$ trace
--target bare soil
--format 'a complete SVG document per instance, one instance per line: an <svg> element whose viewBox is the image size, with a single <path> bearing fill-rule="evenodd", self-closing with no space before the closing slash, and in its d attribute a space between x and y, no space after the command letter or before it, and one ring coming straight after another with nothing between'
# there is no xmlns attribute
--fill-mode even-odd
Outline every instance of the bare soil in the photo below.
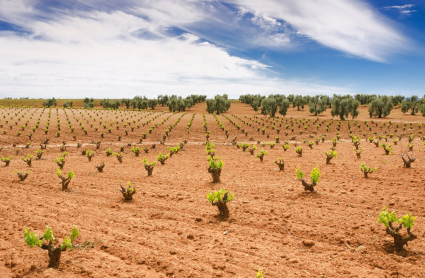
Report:
<svg viewBox="0 0 425 278"><path fill-rule="evenodd" d="M224 162L220 183L213 184L208 169L202 114L206 104L199 104L189 109L171 132L164 145L159 144L165 129L184 113L171 114L160 106L156 112L120 111L106 111L66 110L75 132L71 132L62 109L51 109L49 143L41 161L34 158L30 169L19 157L33 153L45 139L44 130L50 109L0 109L0 122L7 133L0 135L0 157L14 156L9 166L0 168L0 277L255 277L258 269L263 269L266 277L424 277L425 227L425 163L424 146L419 137L424 129L424 117L405 115L396 110L386 119L373 119L379 126L371 123L366 108L362 108L358 122L362 128L352 126L353 134L361 136L362 158L357 160L350 138L346 120L341 123L341 137L336 147L338 154L327 166L324 152L332 146L330 139L337 135L337 118L326 132L326 124L331 119L329 110L318 119L326 122L318 128L312 123L317 117L290 108L279 133L264 119L257 119L269 126L264 136L256 127L265 127L254 121L253 115L263 118L246 104L234 103L225 115L241 126L249 135L242 134L223 114L216 117L230 132L228 140L212 115L205 115L216 153ZM25 226L41 236L46 226L52 227L58 244L68 235L73 224L78 226L80 234L72 251L63 252L59 269L49 269L47 251L26 245L23 237ZM393 252L393 239L385 233L384 224L378 224L378 216L384 205L401 216L409 212L418 218L412 230L418 236L401 255ZM230 219L219 220L217 207L211 205L206 198L207 192L221 188L229 189L235 196L235 200L229 203ZM257 145L256 153L263 149L269 151L263 162L229 143L236 136L238 143L274 142L276 136L289 141L290 149L285 152L279 143L274 147ZM75 172L68 191L62 191L55 160L65 139L68 153L62 173ZM393 155L386 155L383 149L365 141L372 131L379 135L406 134L396 146L390 138L386 144L393 144ZM177 145L185 139L189 142L162 165L158 162L149 178L141 160L156 161L159 152L168 153L167 147ZM311 169L318 167L323 175L314 192L306 192L295 174L296 167L301 167L308 182ZM410 169L403 168L401 153L407 150L407 135L415 134L413 156L417 158ZM119 190L119 180L130 181L136 189L132 202L125 202ZM297 125L294 132L284 126L297 119L311 119L307 131ZM134 146L150 146L156 143L156 148L135 158L128 143ZM120 145L125 147L122 165L114 156L107 157L105 151L109 148L118 153ZM327 132L326 141L310 148L302 140L311 141L310 134L319 138ZM363 161L369 166L379 168L366 179L359 168ZM79 153L84 148L93 150L96 154L90 161ZM139 138L155 123L161 124L139 144ZM20 182L15 170L32 172L24 182ZM30 141L27 136L39 117L41 124ZM285 170L280 172L274 161L280 157L285 160ZM193 113L196 113L189 135L185 129ZM29 124L19 137L15 135L27 119ZM413 122L413 129L400 127L394 125ZM303 148L302 158L295 153L295 144ZM58 116L61 123L61 136L56 138ZM104 161L105 167L102 174L95 167ZM145 126L141 124L159 114L165 112ZM129 121L135 127L134 131L122 125ZM111 133L102 127L100 120L112 128ZM86 136L78 123L82 121L88 131ZM381 129L379 124L390 120L392 124ZM92 142L103 141L98 150ZM372 128L370 132L364 124L365 119ZM84 143L82 147L76 148L76 142ZM27 149L23 146L28 142L33 144ZM105 139L99 136L105 131ZM296 140L288 140L296 134ZM123 130L129 130L127 137ZM73 141L72 134L78 135Z"/></svg>

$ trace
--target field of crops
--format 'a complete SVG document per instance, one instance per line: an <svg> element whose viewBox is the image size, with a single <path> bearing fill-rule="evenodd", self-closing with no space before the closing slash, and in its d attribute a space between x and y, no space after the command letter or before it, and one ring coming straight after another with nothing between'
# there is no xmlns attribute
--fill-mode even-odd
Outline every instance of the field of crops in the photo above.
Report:
<svg viewBox="0 0 425 278"><path fill-rule="evenodd" d="M424 140L425 122L423 117L403 116L397 110L387 119L370 120L362 107L359 119L340 121L326 114L316 117L290 108L286 117L267 118L243 103L233 103L228 112L219 115L207 114L205 103L199 103L182 113L171 113L159 106L155 111L98 110L50 108L0 108L0 115L0 231L0 277L255 277L261 267L265 277L424 277L425 223L425 169ZM57 246L70 234L74 224L80 233L72 242L73 250L62 252L58 269L50 268L47 251L37 246L30 248L23 239L26 230L42 236L47 226L52 228ZM400 251L395 250L393 238L378 220L384 205L400 217L410 214L417 218L410 231L412 240ZM228 217L207 199L207 194L223 188L228 190ZM404 236L408 230L404 227L398 232Z"/></svg>

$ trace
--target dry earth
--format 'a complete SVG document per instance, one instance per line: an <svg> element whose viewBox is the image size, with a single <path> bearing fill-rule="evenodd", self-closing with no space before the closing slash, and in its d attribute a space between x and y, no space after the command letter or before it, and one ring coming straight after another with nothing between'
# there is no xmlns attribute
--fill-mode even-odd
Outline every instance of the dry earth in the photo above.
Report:
<svg viewBox="0 0 425 278"><path fill-rule="evenodd" d="M403 168L401 153L406 149L407 135L395 146L393 155L385 155L383 149L365 141L370 132L362 122L370 120L364 107L358 119L361 129L353 126L354 134L362 136L361 148L365 149L360 160L356 158L345 121L341 125L341 139L336 148L339 156L326 166L324 152L332 146L330 139L336 135L336 119L327 134L327 140L310 148L300 140L307 139L315 128L313 123L301 136L296 127L297 141L305 149L302 158L295 153L294 140L290 141L291 148L285 152L278 143L274 148L257 146L269 152L262 163L249 153L230 145L231 139L237 136L237 142L247 142L251 137L262 142L272 142L277 135L282 140L290 139L292 132L284 127L287 119L305 117L313 121L317 118L304 111L289 110L279 135L269 127L270 138L257 131L258 123L243 117L262 116L244 104L234 103L226 115L248 132L247 137L220 114L217 118L231 133L228 140L212 115L205 115L217 155L224 161L220 184L213 184L206 159L203 119L206 104L198 104L183 115L166 113L124 136L123 124L134 119L138 125L160 113L72 110L67 112L78 141L85 144L78 150L72 137L63 110L51 110L50 142L41 160L34 160L30 169L19 157L35 151L46 137L43 132L47 119L48 109L41 115L40 124L31 141L26 137L29 127L17 138L16 133L28 118L31 128L43 110L29 110L15 126L17 117L5 123L14 110L0 109L0 123L8 133L0 135L0 156L14 156L9 167L0 167L0 277L255 277L258 268L263 268L266 277L424 277L425 225L425 179L424 146L419 137L425 126L417 127L425 119L421 116L407 116L396 110L386 119L374 122L392 121L390 128L372 125L377 134L415 134L413 155L417 158L410 169ZM58 243L68 234L72 225L78 225L80 235L73 250L62 254L60 269L48 269L47 252L37 247L31 248L25 244L23 237L25 226L42 235L46 226L52 227ZM419 238L410 243L402 255L391 251L392 238L386 234L384 225L376 222L384 204L401 215L410 212L418 218L412 230ZM222 221L216 217L218 211L206 199L206 193L223 187L234 193L236 199L229 204L230 218ZM63 139L69 152L63 172L73 170L76 174L70 183L71 191L61 191L54 158L58 156ZM159 152L168 153L166 146L176 146L185 139L189 141L182 150L154 169L153 176L148 178L141 159L156 160ZM319 167L323 176L314 193L304 191L294 172L299 165L307 175L313 167ZM132 202L124 202L118 188L120 179L132 182L137 191ZM135 157L126 143L142 146L157 145L148 153ZM100 116L105 124L118 120L121 129L114 128L101 139L99 133L106 130L99 124ZM107 157L104 150L111 147L116 153L121 145L125 148L122 165L113 156ZM173 124L181 116L181 120L171 132L164 146L157 144L167 126ZM379 168L366 180L358 167L363 161L370 166ZM167 120L138 145L140 136L154 123L159 123L169 115ZM25 171L29 169L31 173L24 182L19 182L14 170ZM82 148L92 149L96 156L90 161L79 153ZM414 130L398 128L396 133L396 122L414 122ZM284 171L279 171L273 161L281 156L286 162ZM61 119L62 131L59 138L55 136L57 115ZM84 135L73 115L88 128L88 135ZM185 131L193 113L196 113L190 134ZM105 173L98 173L94 166L105 162ZM318 119L328 122L331 118L328 111ZM90 142L102 139L99 150ZM326 133L324 124L318 129L317 134ZM22 148L27 141L34 144L27 149ZM95 123L96 132L85 120ZM255 123L250 128L242 120ZM123 140L116 141L119 134Z"/></svg>

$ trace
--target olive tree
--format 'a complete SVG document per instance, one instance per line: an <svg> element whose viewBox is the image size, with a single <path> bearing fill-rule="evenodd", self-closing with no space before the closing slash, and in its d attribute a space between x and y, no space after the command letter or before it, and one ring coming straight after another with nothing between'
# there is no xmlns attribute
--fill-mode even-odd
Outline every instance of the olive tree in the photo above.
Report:
<svg viewBox="0 0 425 278"><path fill-rule="evenodd" d="M259 101L261 101L261 113L265 115L269 115L271 117L275 117L277 111L278 112L285 117L286 114L290 104L288 100L285 96L281 95L270 95L270 96L261 100L261 98L260 97ZM257 100L254 100L254 105ZM254 110L256 111L255 108L254 106Z"/></svg>
<svg viewBox="0 0 425 278"><path fill-rule="evenodd" d="M391 97L386 96L383 96L376 98L372 101L368 110L370 117L375 117L382 118L388 116L393 108L393 105Z"/></svg>
<svg viewBox="0 0 425 278"><path fill-rule="evenodd" d="M178 102L177 98L173 97L169 99L166 104L169 109L170 112L174 112L178 111Z"/></svg>
<svg viewBox="0 0 425 278"><path fill-rule="evenodd" d="M359 112L357 110L360 105L359 101L351 97L346 97L342 98L335 95L332 104L331 116L339 116L341 120L346 120L344 119L350 115L351 115L353 119L358 116Z"/></svg>
<svg viewBox="0 0 425 278"><path fill-rule="evenodd" d="M262 102L261 113L265 115L270 115L270 117L275 117L275 116L278 106L277 100L274 97L270 96L269 97L264 99Z"/></svg>
<svg viewBox="0 0 425 278"><path fill-rule="evenodd" d="M315 115L316 116L319 114L323 113L327 108L329 100L329 97L325 96L315 96L311 98L309 104L309 112Z"/></svg>
<svg viewBox="0 0 425 278"><path fill-rule="evenodd" d="M130 108L131 100L127 98L128 99L123 99L122 98L121 103L125 105L128 110Z"/></svg>
<svg viewBox="0 0 425 278"><path fill-rule="evenodd" d="M46 107L50 108L52 106L57 106L57 102L55 98L51 98L53 99L48 99L45 101L43 101L43 106Z"/></svg>
<svg viewBox="0 0 425 278"><path fill-rule="evenodd" d="M419 108L419 100L418 96L412 96L408 98L407 98L401 102L401 109L404 114L410 110L411 110L411 115L415 115L418 112Z"/></svg>
<svg viewBox="0 0 425 278"><path fill-rule="evenodd" d="M306 103L306 101L303 96L299 95L296 95L293 100L293 108L297 107L297 110L300 110L300 106L303 110Z"/></svg>
<svg viewBox="0 0 425 278"><path fill-rule="evenodd" d="M167 101L168 103L169 97L166 95L160 95L156 98L158 98L158 103L162 106L166 105Z"/></svg>
<svg viewBox="0 0 425 278"><path fill-rule="evenodd" d="M222 95L224 96L216 95L214 99L209 99L206 101L207 105L207 109L206 109L208 113L212 113L216 112L217 116L218 115L221 113L228 111L229 107L230 109L231 102L228 98L227 94Z"/></svg>

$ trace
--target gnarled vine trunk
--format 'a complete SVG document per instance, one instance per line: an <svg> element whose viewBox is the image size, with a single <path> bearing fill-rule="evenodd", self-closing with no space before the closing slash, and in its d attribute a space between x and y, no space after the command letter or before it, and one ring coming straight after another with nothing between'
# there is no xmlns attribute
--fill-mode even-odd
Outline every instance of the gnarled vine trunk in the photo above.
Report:
<svg viewBox="0 0 425 278"><path fill-rule="evenodd" d="M213 207L214 206L217 206L219 210L220 216L224 218L229 218L229 210L225 201L219 201L217 202L212 202Z"/></svg>
<svg viewBox="0 0 425 278"><path fill-rule="evenodd" d="M44 244L42 245L42 249L47 250L48 250L49 262L49 263L48 267L56 269L58 269L60 261L62 249L59 245L59 247L56 247L52 246L51 241L48 245Z"/></svg>
<svg viewBox="0 0 425 278"><path fill-rule="evenodd" d="M208 170L209 173L211 173L213 179L213 183L217 183L221 181L220 180L221 169L216 169L209 167Z"/></svg>
<svg viewBox="0 0 425 278"><path fill-rule="evenodd" d="M412 164L415 160L415 158L411 158L411 157L407 155L408 160L407 158L406 160L403 153L402 158L402 159L404 163L404 167L409 168L411 168L411 162Z"/></svg>
<svg viewBox="0 0 425 278"><path fill-rule="evenodd" d="M59 176L60 179L61 177L62 183L62 190L67 190L68 188L68 186L71 180L70 178L66 178L62 176Z"/></svg>
<svg viewBox="0 0 425 278"><path fill-rule="evenodd" d="M407 235L403 236L399 233L399 230L403 227L403 223L401 223L398 227L394 228L391 221L389 221L389 226L386 230L387 234L391 235L394 239L394 245L396 252L402 252L404 249L404 245L407 245L409 241L411 241L417 238L417 236L412 233L411 234L410 228L407 228Z"/></svg>
<svg viewBox="0 0 425 278"><path fill-rule="evenodd" d="M305 191L309 191L313 192L314 191L314 187L316 184L314 183L310 184L306 183L302 178L301 180L303 187L304 185L304 189Z"/></svg>
<svg viewBox="0 0 425 278"><path fill-rule="evenodd" d="M148 174L148 176L151 176L152 175L154 166L150 165L145 165L145 169L147 170Z"/></svg>

